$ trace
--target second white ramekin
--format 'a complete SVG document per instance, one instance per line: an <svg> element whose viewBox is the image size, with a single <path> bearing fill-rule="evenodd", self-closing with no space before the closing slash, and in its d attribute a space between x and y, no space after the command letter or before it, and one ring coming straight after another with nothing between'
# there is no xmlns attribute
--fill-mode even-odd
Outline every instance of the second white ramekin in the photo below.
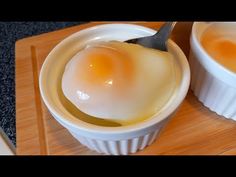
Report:
<svg viewBox="0 0 236 177"><path fill-rule="evenodd" d="M231 119L236 120L236 74L225 68L210 57L201 45L200 41L201 37L204 32L209 26L215 24L213 23L199 22L195 22L193 25L190 41L190 56L189 56L191 72L191 88L200 101L207 107L218 114ZM236 26L236 23L232 23L228 22L227 25L231 24Z"/></svg>

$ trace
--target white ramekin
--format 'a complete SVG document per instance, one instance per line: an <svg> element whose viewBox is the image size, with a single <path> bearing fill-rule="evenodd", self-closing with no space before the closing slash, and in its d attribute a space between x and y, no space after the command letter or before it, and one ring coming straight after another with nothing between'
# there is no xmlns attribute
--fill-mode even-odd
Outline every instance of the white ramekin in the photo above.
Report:
<svg viewBox="0 0 236 177"><path fill-rule="evenodd" d="M228 118L236 120L236 74L227 69L218 63L210 56L206 52L201 45L200 40L203 33L209 26L214 24L215 23L204 22L196 22L193 24L192 31L190 41L190 56L189 56L191 72L191 88L200 101L207 107L218 114ZM229 23L236 26L236 23L225 22L221 22L222 23L229 25ZM216 23L221 23L219 22L215 22Z"/></svg>
<svg viewBox="0 0 236 177"><path fill-rule="evenodd" d="M68 37L59 43L50 53L47 57L41 69L39 81L41 96L46 106L55 119L63 126L81 143L91 149L101 153L117 155L125 155L130 153L134 153L145 148L146 146L151 144L156 138L161 129L167 122L177 109L187 94L190 82L190 72L187 60L181 49L172 41L168 41L169 51L174 55L180 70L181 78L176 94L163 111L147 120L133 125L117 127L105 127L94 125L84 122L70 114L63 106L58 97L57 88L56 86L61 79L59 76L63 71L65 65L71 57L75 54L87 44L91 42L98 41L117 40L122 41L137 37L147 36L155 33L156 31L142 26L127 24L108 24L104 25L100 25L80 31Z"/></svg>

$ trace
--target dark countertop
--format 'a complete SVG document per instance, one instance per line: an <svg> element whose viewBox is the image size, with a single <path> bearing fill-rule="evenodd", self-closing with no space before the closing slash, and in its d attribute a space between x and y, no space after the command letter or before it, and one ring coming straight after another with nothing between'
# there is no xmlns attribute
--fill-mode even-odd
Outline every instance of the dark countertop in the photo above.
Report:
<svg viewBox="0 0 236 177"><path fill-rule="evenodd" d="M16 146L16 131L15 110L15 41L27 37L44 33L75 25L81 24L86 22L0 22L0 133L4 131L5 135L2 135L8 138L15 148Z"/></svg>

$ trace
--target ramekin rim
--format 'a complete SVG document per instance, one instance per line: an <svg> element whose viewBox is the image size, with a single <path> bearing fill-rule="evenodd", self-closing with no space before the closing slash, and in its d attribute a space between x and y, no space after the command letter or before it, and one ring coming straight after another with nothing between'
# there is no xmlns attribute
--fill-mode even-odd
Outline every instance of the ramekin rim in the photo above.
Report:
<svg viewBox="0 0 236 177"><path fill-rule="evenodd" d="M205 23L203 22L194 22L192 28L191 37L194 42L195 48L196 46L199 51L200 49L201 54L203 54L205 58L207 58L208 63L213 63L217 68L217 69L221 70L226 73L232 77L235 77L236 79L236 73L225 67L219 63L209 55L200 43L200 42L197 38L196 34L197 32L196 33L197 27L195 27L201 23Z"/></svg>

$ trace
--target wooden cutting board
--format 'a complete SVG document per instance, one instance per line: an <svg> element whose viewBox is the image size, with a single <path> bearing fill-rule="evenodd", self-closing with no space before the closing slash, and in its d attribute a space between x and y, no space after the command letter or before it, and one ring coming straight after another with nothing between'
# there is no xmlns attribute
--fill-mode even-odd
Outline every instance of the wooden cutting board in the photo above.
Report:
<svg viewBox="0 0 236 177"><path fill-rule="evenodd" d="M40 97L38 81L39 71L44 60L53 47L63 39L69 35L78 31L102 23L90 23L40 35L20 40L16 42L16 107L17 155L97 155L98 153L90 150L82 145L70 135L68 131L64 128L49 114ZM158 139L151 145L145 149L136 154L147 155L168 154L170 155L177 154L236 154L236 122L226 119L215 114L201 104L196 98L190 90L178 112L162 131ZM192 22L178 23L173 33L172 38L184 51L187 57L189 50L189 38ZM157 29L164 23L161 22L135 22L133 23Z"/></svg>

